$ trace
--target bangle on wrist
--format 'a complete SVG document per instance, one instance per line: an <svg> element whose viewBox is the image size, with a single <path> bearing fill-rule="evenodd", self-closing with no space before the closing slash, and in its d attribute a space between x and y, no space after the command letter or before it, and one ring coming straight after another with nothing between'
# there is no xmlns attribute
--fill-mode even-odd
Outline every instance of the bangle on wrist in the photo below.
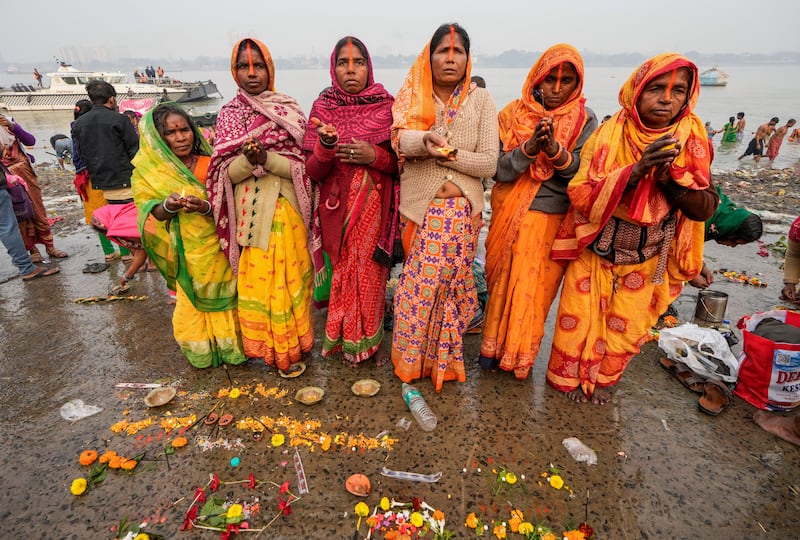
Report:
<svg viewBox="0 0 800 540"><path fill-rule="evenodd" d="M173 215L177 213L180 210L170 210L166 205L166 198L162 203L161 207L162 205L163 210L169 214Z"/></svg>
<svg viewBox="0 0 800 540"><path fill-rule="evenodd" d="M567 168L573 163L573 159L572 154L568 152L567 154L567 158L563 164L559 165L553 164L555 170L563 170Z"/></svg>
<svg viewBox="0 0 800 540"><path fill-rule="evenodd" d="M205 211L201 213L201 215L206 216L207 216L211 215L213 210L211 205L210 201L206 200L204 202L208 205L208 209Z"/></svg>
<svg viewBox="0 0 800 540"><path fill-rule="evenodd" d="M551 157L546 154L545 155L545 156L547 160L552 162L558 160L562 153L564 149L562 145L558 142L558 149L556 153Z"/></svg>
<svg viewBox="0 0 800 540"><path fill-rule="evenodd" d="M520 150L523 155L524 156L530 160L535 160L537 156L532 156L528 155L525 149L526 143L522 143L519 147Z"/></svg>
<svg viewBox="0 0 800 540"><path fill-rule="evenodd" d="M321 136L319 140L322 146L327 149L331 149L335 148L338 143L338 135L333 141L329 143L325 141Z"/></svg>

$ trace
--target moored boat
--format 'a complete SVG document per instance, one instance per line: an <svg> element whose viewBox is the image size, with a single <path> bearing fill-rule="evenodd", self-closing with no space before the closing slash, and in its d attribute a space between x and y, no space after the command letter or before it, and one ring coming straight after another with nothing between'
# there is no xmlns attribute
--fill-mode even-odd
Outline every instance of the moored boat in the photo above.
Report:
<svg viewBox="0 0 800 540"><path fill-rule="evenodd" d="M196 101L221 96L216 86L212 81L183 82L167 77L149 78L130 83L126 74L118 71L110 72L80 71L67 64L61 63L57 71L47 74L50 79L50 86L46 88L36 88L32 85L15 84L8 88L0 89L0 107L13 111L54 110L71 110L77 100L88 98L84 86L91 80L103 80L113 85L119 96L131 99L163 99L171 101L186 102Z"/></svg>
<svg viewBox="0 0 800 540"><path fill-rule="evenodd" d="M712 68L704 71L699 74L700 84L702 86L727 86L729 75L715 66Z"/></svg>

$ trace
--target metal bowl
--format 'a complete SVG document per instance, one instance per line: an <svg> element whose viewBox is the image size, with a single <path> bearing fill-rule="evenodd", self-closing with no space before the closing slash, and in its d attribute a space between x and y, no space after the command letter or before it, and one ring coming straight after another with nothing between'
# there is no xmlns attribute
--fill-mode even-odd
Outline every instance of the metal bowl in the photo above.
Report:
<svg viewBox="0 0 800 540"><path fill-rule="evenodd" d="M352 392L356 395L363 397L370 397L376 395L380 391L381 385L376 379L362 379L355 382L351 387Z"/></svg>
<svg viewBox="0 0 800 540"><path fill-rule="evenodd" d="M162 406L171 401L175 396L177 392L175 388L170 386L166 386L164 387L156 388L149 392L144 399L145 404L149 407L157 407Z"/></svg>
<svg viewBox="0 0 800 540"><path fill-rule="evenodd" d="M312 386L300 388L295 395L296 400L306 405L311 405L320 401L324 395L325 391L321 388Z"/></svg>

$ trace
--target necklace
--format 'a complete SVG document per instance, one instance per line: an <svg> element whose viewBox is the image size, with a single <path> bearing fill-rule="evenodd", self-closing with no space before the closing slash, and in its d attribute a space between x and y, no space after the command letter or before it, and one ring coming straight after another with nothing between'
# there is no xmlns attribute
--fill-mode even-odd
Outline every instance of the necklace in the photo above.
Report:
<svg viewBox="0 0 800 540"><path fill-rule="evenodd" d="M197 160L197 157L194 155L192 155L190 160L188 164L184 162L185 166L191 171L193 170Z"/></svg>

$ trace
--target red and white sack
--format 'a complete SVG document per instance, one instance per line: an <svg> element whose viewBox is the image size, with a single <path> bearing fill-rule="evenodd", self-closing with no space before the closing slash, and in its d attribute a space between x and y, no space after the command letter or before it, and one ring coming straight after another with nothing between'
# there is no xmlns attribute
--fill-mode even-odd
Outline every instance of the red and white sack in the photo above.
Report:
<svg viewBox="0 0 800 540"><path fill-rule="evenodd" d="M752 405L764 410L789 411L800 405L800 344L790 343L780 343L752 333L755 328L764 318L771 317L790 325L800 327L800 313L782 310L774 310L743 317L736 326L743 331L743 347L738 374L738 383L734 393Z"/></svg>

